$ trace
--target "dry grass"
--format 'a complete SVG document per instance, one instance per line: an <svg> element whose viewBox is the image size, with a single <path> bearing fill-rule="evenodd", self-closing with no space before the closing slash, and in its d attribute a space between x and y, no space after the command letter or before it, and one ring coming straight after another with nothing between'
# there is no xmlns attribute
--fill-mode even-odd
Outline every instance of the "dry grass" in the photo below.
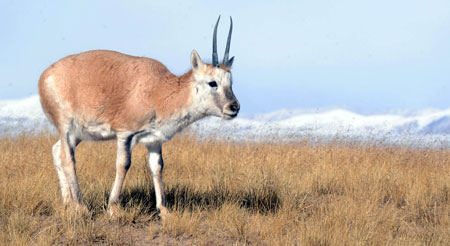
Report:
<svg viewBox="0 0 450 246"><path fill-rule="evenodd" d="M313 146L306 141L295 143L276 143L264 142L239 144L211 139L199 141L186 134L164 145L166 195L172 215L163 222L156 216L154 195L144 147L137 147L133 154L133 163L127 177L122 197L122 213L116 218L109 218L105 209L114 176L115 142L83 143L77 148L78 172L85 201L92 213L83 215L70 212L62 207L57 178L51 160L51 145L57 140L48 134L0 138L0 245L248 245L447 245L450 240L450 151L383 147L357 144L353 145L336 143Z"/></svg>

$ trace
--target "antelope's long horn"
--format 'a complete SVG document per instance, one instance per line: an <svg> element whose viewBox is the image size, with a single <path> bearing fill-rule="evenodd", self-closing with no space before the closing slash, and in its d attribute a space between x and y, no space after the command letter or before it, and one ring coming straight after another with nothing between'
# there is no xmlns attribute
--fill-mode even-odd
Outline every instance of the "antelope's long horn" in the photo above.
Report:
<svg viewBox="0 0 450 246"><path fill-rule="evenodd" d="M217 49L217 30L218 24L220 20L220 14L218 18L218 19L214 28L213 39L213 47L212 60L213 66L219 67L219 63Z"/></svg>
<svg viewBox="0 0 450 246"><path fill-rule="evenodd" d="M232 33L233 25L232 19L230 15L230 26L227 41L225 52L223 60L223 64L228 66L229 58L228 60L230 47Z"/></svg>

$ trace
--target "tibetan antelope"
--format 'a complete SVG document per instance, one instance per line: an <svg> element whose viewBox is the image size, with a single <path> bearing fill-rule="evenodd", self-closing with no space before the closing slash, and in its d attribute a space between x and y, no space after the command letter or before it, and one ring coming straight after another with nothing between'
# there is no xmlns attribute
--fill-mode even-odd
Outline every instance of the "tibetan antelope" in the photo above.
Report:
<svg viewBox="0 0 450 246"><path fill-rule="evenodd" d="M111 216L118 207L119 196L127 171L131 164L131 151L136 144L143 143L148 150L149 166L152 173L156 197L156 206L162 216L168 213L164 199L162 174L163 168L162 143L169 140L178 132L193 122L210 115L231 119L236 117L241 107L232 90L232 82L231 69L234 57L229 58L229 54L232 30L232 20L230 16L230 24L223 62L219 64L217 52L217 27L220 19L220 15L214 27L213 40L212 65L203 63L197 52L193 50L190 56L191 70L180 76L173 75L160 61L148 58L131 56L112 51L102 50L95 50L69 56L61 59L45 70L39 79L39 93L43 110L48 118L57 127L59 139L52 147L52 153L64 203L73 205L77 208L86 209L81 200L81 192L76 173L75 147L83 140L95 141L117 139L116 175L108 203L108 210Z"/></svg>

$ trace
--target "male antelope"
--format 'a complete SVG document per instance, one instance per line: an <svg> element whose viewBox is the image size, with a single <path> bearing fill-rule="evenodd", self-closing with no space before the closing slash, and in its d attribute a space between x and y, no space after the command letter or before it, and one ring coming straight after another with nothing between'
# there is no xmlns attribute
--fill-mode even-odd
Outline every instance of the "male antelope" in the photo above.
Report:
<svg viewBox="0 0 450 246"><path fill-rule="evenodd" d="M77 208L81 207L81 193L76 174L75 148L83 140L102 140L117 139L116 177L109 199L108 210L112 215L117 208L120 193L127 171L131 164L131 152L134 145L141 142L148 148L149 164L153 177L157 207L162 216L168 213L165 203L162 178L163 163L161 147L163 142L170 140L175 134L193 122L210 115L231 119L237 116L240 106L232 90L232 79L230 71L234 57L228 60L232 29L232 19L230 25L223 63L219 64L217 52L217 27L220 19L220 15L214 28L213 43L212 64L204 64L194 49L190 58L192 69L180 76L173 75L160 61L148 58L131 56L112 51L96 50L65 57L52 65L44 71L39 80L39 90L42 107L48 118L58 129L59 141L53 145L52 152L55 167L60 183L64 204L74 204Z"/></svg>

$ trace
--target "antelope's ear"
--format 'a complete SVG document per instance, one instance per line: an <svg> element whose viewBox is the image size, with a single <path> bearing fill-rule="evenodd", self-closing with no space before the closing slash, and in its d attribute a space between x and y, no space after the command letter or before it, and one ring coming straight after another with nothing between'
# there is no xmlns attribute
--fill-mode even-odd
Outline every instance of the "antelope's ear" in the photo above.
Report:
<svg viewBox="0 0 450 246"><path fill-rule="evenodd" d="M228 65L226 66L231 68L234 61L234 56L232 57L228 60L226 65Z"/></svg>
<svg viewBox="0 0 450 246"><path fill-rule="evenodd" d="M202 61L201 60L201 59L196 50L193 50L191 54L191 61L192 69L195 70L196 70L204 65Z"/></svg>

